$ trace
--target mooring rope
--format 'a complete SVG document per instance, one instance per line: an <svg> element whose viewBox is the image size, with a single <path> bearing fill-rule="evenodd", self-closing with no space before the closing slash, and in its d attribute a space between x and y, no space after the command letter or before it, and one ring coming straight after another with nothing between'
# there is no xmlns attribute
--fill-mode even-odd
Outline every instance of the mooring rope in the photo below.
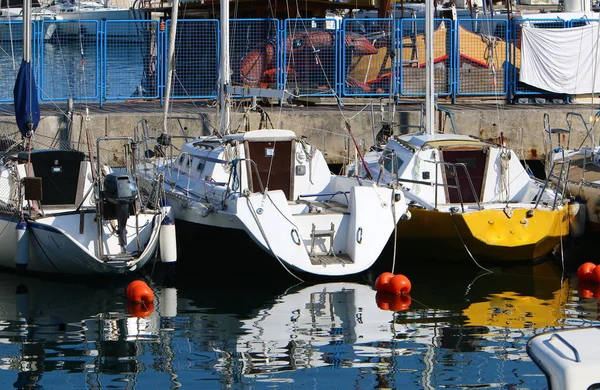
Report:
<svg viewBox="0 0 600 390"><path fill-rule="evenodd" d="M475 264L480 268L490 273L494 272L480 265L476 260L468 248L461 235L455 220L455 214L454 212L450 212L451 217L456 231L458 236L462 243L466 251Z"/></svg>

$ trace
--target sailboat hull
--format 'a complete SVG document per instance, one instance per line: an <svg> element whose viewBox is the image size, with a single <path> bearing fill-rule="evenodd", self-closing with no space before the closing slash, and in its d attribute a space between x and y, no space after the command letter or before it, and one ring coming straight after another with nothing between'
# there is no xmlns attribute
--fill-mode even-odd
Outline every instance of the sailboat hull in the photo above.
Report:
<svg viewBox="0 0 600 390"><path fill-rule="evenodd" d="M120 274L140 269L154 257L158 246L161 214L142 214L130 217L127 222L128 228L126 251L134 256L120 256L121 250L113 221L102 221L102 240L98 240L98 233L94 210L83 214L77 213L50 216L26 222L29 234L29 257L26 269L31 272L69 274ZM0 242L4 249L0 257L0 266L7 268L16 268L15 257L17 243L15 229L20 220L14 218L0 221L2 231ZM97 249L98 242L102 242L103 256L100 257ZM139 227L136 234L136 222Z"/></svg>
<svg viewBox="0 0 600 390"><path fill-rule="evenodd" d="M394 202L392 189L355 186L350 186L347 192L348 204L313 201L311 205L287 200L282 190L231 197L223 209L212 211L193 202L186 201L182 197L166 193L176 219L205 229L218 228L242 232L265 252L276 259L278 263L290 271L321 276L339 276L357 274L370 268L378 259L396 226L396 221L407 211L404 201ZM221 236L211 235L226 247L231 245L230 234L225 232Z"/></svg>
<svg viewBox="0 0 600 390"><path fill-rule="evenodd" d="M487 209L462 213L443 212L418 208L409 208L413 217L409 221L399 221L400 242L403 248L413 247L412 253L444 260L469 259L469 252L477 260L486 260L496 262L535 262L550 254L555 247L561 243L561 238L569 232L568 207L552 210L534 209L531 217L527 215L531 207L518 208L512 205L509 214L503 209ZM424 247L428 250L418 250ZM435 246L430 244L436 242Z"/></svg>

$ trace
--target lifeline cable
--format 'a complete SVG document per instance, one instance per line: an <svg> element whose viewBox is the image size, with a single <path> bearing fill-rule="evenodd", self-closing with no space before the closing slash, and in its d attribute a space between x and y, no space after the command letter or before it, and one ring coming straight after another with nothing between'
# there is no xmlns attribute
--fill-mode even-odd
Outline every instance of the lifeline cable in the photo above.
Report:
<svg viewBox="0 0 600 390"><path fill-rule="evenodd" d="M454 212L450 212L454 226L459 238L468 254L475 264L480 268L490 273L494 272L480 265L473 256L463 239L458 228L454 218Z"/></svg>
<svg viewBox="0 0 600 390"><path fill-rule="evenodd" d="M248 197L244 197L248 203L249 209L251 212L264 239L268 246L271 253L278 261L281 265L291 276L295 278L301 282L305 281L292 272L292 271L288 269L279 257L273 250L266 236L254 209ZM270 198L268 194L264 195L270 200L273 205L276 205Z"/></svg>
<svg viewBox="0 0 600 390"><path fill-rule="evenodd" d="M396 251L397 249L397 237L398 223L396 219L395 209L394 202L394 191L392 191L391 210L392 208L392 217L394 225L394 241L393 246L392 263L392 267L391 272L394 273L397 253Z"/></svg>

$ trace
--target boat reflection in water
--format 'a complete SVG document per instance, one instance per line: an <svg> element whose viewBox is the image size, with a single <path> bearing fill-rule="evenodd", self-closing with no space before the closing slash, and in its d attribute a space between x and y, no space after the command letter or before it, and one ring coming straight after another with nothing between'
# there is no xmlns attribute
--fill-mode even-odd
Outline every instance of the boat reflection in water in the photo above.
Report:
<svg viewBox="0 0 600 390"><path fill-rule="evenodd" d="M14 386L18 388L41 388L42 375L69 374L96 374L91 376L70 377L67 381L76 384L102 387L101 375L117 376L109 380L128 380L142 370L145 344L156 343L165 338L162 333L161 311L174 315L176 302L164 297L172 292L165 288L155 306L142 307L128 304L124 294L126 283L112 285L106 280L101 284L84 283L80 284L39 279L7 273L0 273L0 370L15 371L16 379ZM164 369L168 371L168 355L165 350ZM7 384L6 375L0 374L2 387Z"/></svg>
<svg viewBox="0 0 600 390"><path fill-rule="evenodd" d="M205 389L240 388L411 388L546 388L546 379L526 353L527 342L534 335L549 329L575 327L585 324L598 325L598 298L582 298L555 264L491 269L491 274L476 267L455 267L424 262L405 263L396 270L408 277L412 284L410 299L388 302L368 284L339 282L290 286L253 280L231 284L225 274L210 280L194 275L193 282L171 281L175 288L150 282L156 298L153 309L128 305L125 296L126 282L79 283L50 281L0 273L0 388L52 387L54 383L69 383L70 387L171 388L182 386Z"/></svg>
<svg viewBox="0 0 600 390"><path fill-rule="evenodd" d="M431 388L466 386L472 383L495 385L500 374L503 378L501 382L508 385L525 382L544 383L543 375L537 375L534 364L522 372L516 369L527 357L525 347L528 339L540 329L565 325L567 321L567 307L572 299L568 280L561 278L561 272L553 263L493 270L493 273L470 272L437 269L434 274L428 266L403 272L412 282L411 300L400 311L381 310L387 307L371 286L354 283L329 283L298 287L279 297L273 305L260 309L254 317L241 321L242 332L237 339L235 353L223 353L219 359L219 368L225 373L238 366L241 375L252 381L271 382L290 381L299 386L331 380L356 388L419 386ZM288 378L286 373L298 370L311 370L302 380ZM346 374L318 368L359 369L353 376L349 370ZM445 275L440 279L432 280L432 275ZM534 374L527 379L523 378L527 372Z"/></svg>

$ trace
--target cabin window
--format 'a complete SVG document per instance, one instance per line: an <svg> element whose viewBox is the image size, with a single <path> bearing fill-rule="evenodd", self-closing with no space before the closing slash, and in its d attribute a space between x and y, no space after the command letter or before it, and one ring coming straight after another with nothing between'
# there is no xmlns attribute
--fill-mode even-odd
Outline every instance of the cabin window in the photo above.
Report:
<svg viewBox="0 0 600 390"><path fill-rule="evenodd" d="M273 157L275 154L275 149L273 148L265 148L265 157Z"/></svg>
<svg viewBox="0 0 600 390"><path fill-rule="evenodd" d="M202 172L204 168L205 164L205 161L200 161L197 166L196 170L199 172Z"/></svg>
<svg viewBox="0 0 600 390"><path fill-rule="evenodd" d="M475 158L457 158L456 160L456 164L463 164L465 165L467 169L476 168L477 166L477 162Z"/></svg>
<svg viewBox="0 0 600 390"><path fill-rule="evenodd" d="M405 162L392 151L386 150L385 149L380 160L380 164L384 167L385 170L393 174L398 174L400 168Z"/></svg>
<svg viewBox="0 0 600 390"><path fill-rule="evenodd" d="M193 160L191 156L184 154L185 155L181 155L178 161L179 165L182 166L185 164L188 169L191 168Z"/></svg>

